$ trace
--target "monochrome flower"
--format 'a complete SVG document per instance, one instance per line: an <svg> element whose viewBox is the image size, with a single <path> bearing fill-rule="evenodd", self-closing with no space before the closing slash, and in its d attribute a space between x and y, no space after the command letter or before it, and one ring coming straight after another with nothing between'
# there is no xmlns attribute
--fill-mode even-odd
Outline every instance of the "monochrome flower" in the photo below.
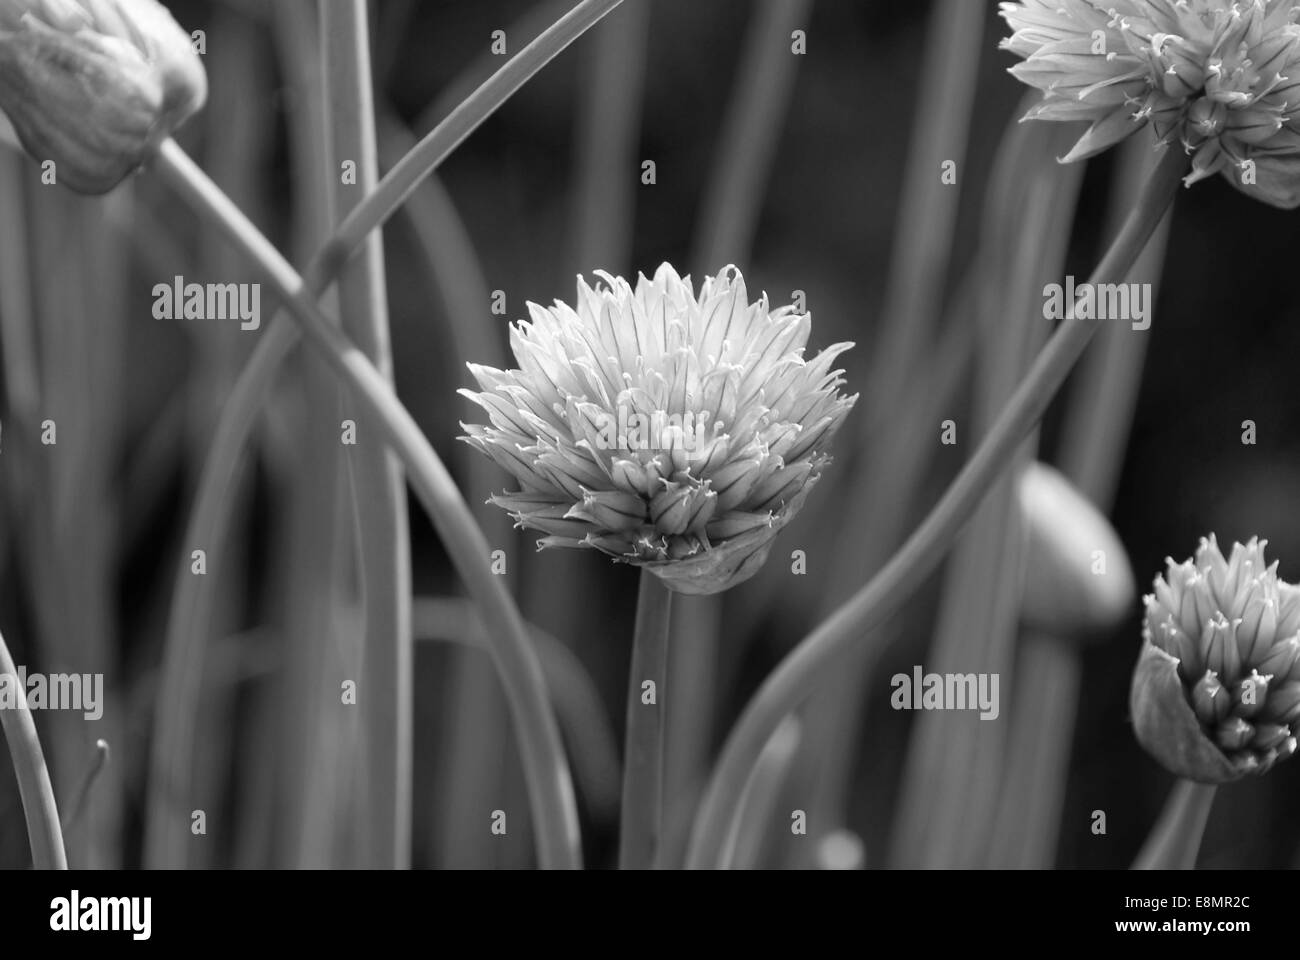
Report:
<svg viewBox="0 0 1300 960"><path fill-rule="evenodd" d="M1277 578L1277 564L1267 565L1264 556L1265 541L1252 538L1247 545L1236 543L1226 561L1212 535L1201 542L1195 557L1177 565L1170 558L1166 574L1155 579L1155 592L1145 598L1144 645L1131 688L1131 708L1138 741L1173 773L1202 782L1222 782L1267 770L1296 751L1295 727L1300 720L1300 588Z"/></svg>
<svg viewBox="0 0 1300 960"><path fill-rule="evenodd" d="M676 592L712 594L749 578L762 564L778 531L795 516L829 458L824 450L857 397L839 397L842 371L830 369L835 358L852 344L837 343L808 360L803 357L812 317L787 305L770 311L766 295L751 304L741 273L732 266L704 281L697 296L690 282L665 262L650 280L640 274L635 285L598 270L602 283L593 288L579 277L574 307L558 301L549 309L529 302L530 319L511 326L511 344L519 369L504 370L469 365L482 392L460 391L488 411L491 426L464 425L467 441L512 473L521 489L490 498L524 527L545 533L538 547L588 547L653 572Z"/></svg>
<svg viewBox="0 0 1300 960"><path fill-rule="evenodd" d="M0 0L0 103L26 151L39 162L55 161L56 182L82 193L106 193L142 164L151 150L204 104L207 91L205 71L190 38L156 0Z"/></svg>
<svg viewBox="0 0 1300 960"><path fill-rule="evenodd" d="M1300 28L1296 24L1300 0L1018 0L1001 4L1001 14L1013 31L1001 46L1024 59L1009 72L1045 95L1024 119L1089 122L1089 129L1062 160L1079 160L1101 152L1150 123L1161 143L1177 143L1193 157L1187 185L1221 172L1237 189L1286 210L1300 205Z"/></svg>

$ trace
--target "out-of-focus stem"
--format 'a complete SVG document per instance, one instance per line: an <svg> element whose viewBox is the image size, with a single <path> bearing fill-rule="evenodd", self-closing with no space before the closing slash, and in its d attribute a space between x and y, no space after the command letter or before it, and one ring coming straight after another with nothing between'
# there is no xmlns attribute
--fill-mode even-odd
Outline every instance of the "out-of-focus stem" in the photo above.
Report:
<svg viewBox="0 0 1300 960"><path fill-rule="evenodd" d="M696 224L690 264L699 275L715 274L728 263L746 264L753 256L754 240L773 163L799 66L804 58L790 54L790 32L805 23L812 0L761 0L746 30L745 40ZM658 861L665 866L678 866L685 850L691 818L706 776L718 686L718 653L724 596L681 597L673 612L674 654L671 664L675 708L666 725L666 831Z"/></svg>
<svg viewBox="0 0 1300 960"><path fill-rule="evenodd" d="M281 599L284 668L274 680L281 716L272 728L277 735L271 756L281 758L273 774L283 784L282 821L272 827L278 854L294 869L366 864L369 778L358 773L363 718L358 710L339 710L339 697L329 691L341 677L362 679L361 615L352 616L351 592L358 562L359 525L353 520L344 447L339 438L345 392L324 362L309 354L293 367L296 382L288 391L302 400L273 404L268 417L293 425L288 439L261 440L261 453L274 487L280 489L287 505L275 539L276 567L284 579L274 594ZM288 151L294 196L288 242L297 257L308 256L330 233L337 173L331 169L326 83L322 83L324 56L318 0L284 0L274 5L275 35L281 67L295 106L287 115ZM234 522L224 519L203 543L210 556L232 555ZM207 231L207 244L220 247L227 259L241 257L218 231ZM207 584L209 577L180 577L176 595L184 597L188 586ZM330 294L324 306L336 323L337 298ZM249 750L243 754L251 763L267 755ZM207 637L219 636L206 624Z"/></svg>
<svg viewBox="0 0 1300 960"><path fill-rule="evenodd" d="M1048 332L1039 308L1044 282L1062 273L1084 166L1055 163L1072 137L1062 125L1027 125L1012 123L993 164L998 174L988 196L981 234L981 274L987 279L979 286L978 376L974 388L970 430L981 436L1025 374ZM998 776L1005 747L1005 723L966 722L957 714L940 712L919 714L913 724L891 841L891 856L896 867L972 866L988 843L988 825L997 808ZM1011 677L1023 580L1022 525L1012 476L1035 454L1038 432L1032 429L1015 454L1015 464L992 488L961 535L946 566L940 615L925 662L936 671L959 670L973 662L994 676Z"/></svg>
<svg viewBox="0 0 1300 960"><path fill-rule="evenodd" d="M1065 783L1082 667L1077 639L1037 634L1023 637L1016 672L1018 689L1009 718L1012 739L1001 781L1002 799L985 866L1036 869L1052 866L1065 797ZM1074 377L1061 431L1059 463L1062 472L1103 514L1110 510L1137 401L1150 330L1134 330L1129 324L1107 323L1083 356ZM1114 178L1117 185L1110 207L1110 221L1117 226L1131 206L1152 161L1146 143L1135 137L1121 147ZM1169 230L1168 214L1128 275L1150 281L1154 303Z"/></svg>
<svg viewBox="0 0 1300 960"><path fill-rule="evenodd" d="M1074 315L1056 331L969 461L919 527L883 569L795 648L769 676L741 715L724 748L696 822L688 864L697 867L717 867L730 821L751 769L768 738L787 713L798 707L865 632L892 615L938 564L999 475L1023 437L1037 423L1101 322ZM1090 285L1122 280L1170 205L1189 161L1179 149L1167 149L1132 213L1089 281Z"/></svg>
<svg viewBox="0 0 1300 960"><path fill-rule="evenodd" d="M460 105L394 167L344 220L319 253L322 272L336 276L339 264L346 260L369 233L383 224L405 200L427 173L438 166L474 129L539 70L573 41L617 6L623 0L583 0L574 8L506 64Z"/></svg>
<svg viewBox="0 0 1300 960"><path fill-rule="evenodd" d="M77 792L68 821L70 827L80 820L87 807L90 795L97 779L108 763L110 758L110 748L108 742L101 738L96 741L94 755Z"/></svg>
<svg viewBox="0 0 1300 960"><path fill-rule="evenodd" d="M980 55L984 45L985 0L939 0L932 9L917 105L912 115L917 119L904 170L900 212L895 233L893 265L881 314L885 324L867 385L876 401L867 403L860 424L864 437L869 435L893 406L877 398L897 398L906 379L911 376L922 349L931 341L941 305L961 193L959 184L964 183L966 149ZM944 163L952 161L957 183L944 183Z"/></svg>
<svg viewBox="0 0 1300 960"><path fill-rule="evenodd" d="M358 420L358 442L347 457L359 537L363 616L364 681L361 698L367 766L370 866L406 868L410 862L413 742L412 725L411 575L408 518L401 466L379 441L375 424ZM324 69L336 216L347 215L378 182L378 160L371 86L367 6L365 0L325 0L320 4ZM391 385L393 373L381 232L377 230L367 235L360 251L345 265L338 282L340 315L344 330ZM355 178L344 182L341 164L355 164Z"/></svg>
<svg viewBox="0 0 1300 960"><path fill-rule="evenodd" d="M653 573L641 571L627 700L619 863L620 869L644 869L652 865L662 829L663 721L672 593ZM651 702L644 699L652 693Z"/></svg>
<svg viewBox="0 0 1300 960"><path fill-rule="evenodd" d="M164 664L168 688L175 695L161 699L155 729L155 752L149 815L145 862L167 866L166 852L173 847L163 834L171 820L172 792L188 784L193 737L189 706L197 696L202 664L202 630L209 621L213 598L205 579L188 576L188 561L183 567L172 606ZM184 542L215 545L224 530L232 479L244 457L246 442L279 365L297 342L298 330L277 310L225 403L205 462ZM583 2L508 61L421 142L424 174L430 172L522 85L612 8L613 3ZM302 282L314 297L323 292L365 233L353 231L346 236L339 233L309 263ZM395 203L372 208L366 219L377 227L397 209ZM403 182L415 182L421 171L407 164L402 174ZM171 753L161 752L161 744L172 743ZM395 193L404 197L409 191L399 188Z"/></svg>
<svg viewBox="0 0 1300 960"><path fill-rule="evenodd" d="M769 740L756 764L745 792L741 808L734 820L733 836L724 851L722 864L731 869L752 869L761 866L762 853L774 832L773 819L796 752L802 739L801 724L797 716L791 715L786 718Z"/></svg>
<svg viewBox="0 0 1300 960"><path fill-rule="evenodd" d="M1216 785L1198 783L1181 778L1173 788L1158 820L1144 844L1132 868L1136 870L1161 869L1189 870L1194 868L1208 818L1217 790Z"/></svg>
<svg viewBox="0 0 1300 960"><path fill-rule="evenodd" d="M16 706L0 708L0 721L9 747L25 815L34 866L38 869L68 869L56 801L33 717L26 703L26 692L19 684L18 672L4 638L0 634L0 677L16 698Z"/></svg>
<svg viewBox="0 0 1300 960"><path fill-rule="evenodd" d="M714 273L729 262L749 255L775 150L801 58L789 54L790 31L805 24L812 0L762 0L750 26L707 187L703 194L703 206L690 262L693 269Z"/></svg>
<svg viewBox="0 0 1300 960"><path fill-rule="evenodd" d="M493 655L509 695L529 783L541 863L547 867L577 867L580 863L578 827L571 780L539 665L516 606L490 569L488 546L441 460L382 376L353 343L325 319L291 266L171 139L161 145L153 166L194 209L220 230L266 274L312 346L330 363L406 466L410 482L434 524L458 572L485 621L493 644ZM165 743L163 757L171 756Z"/></svg>
<svg viewBox="0 0 1300 960"><path fill-rule="evenodd" d="M834 527L852 532L844 537L816 614L827 615L857 584L859 570L880 564L904 537L932 446L918 442L920 432L932 430L935 395L953 390L955 382L939 380L931 345L948 335L941 321L958 214L967 183L966 157L978 68L985 39L986 0L938 0L931 6L911 131L904 164L889 272L857 421L857 439L845 456L843 490L872 489L871 497L849 496L831 506L823 499L813 510L834 510ZM853 761L875 653L889 642L889 630L870 636L819 698L804 709L806 749L795 777L811 781L810 814L823 829L835 829L846 815L848 784L856 767ZM945 176L944 164L951 162L956 182ZM811 844L797 844L811 863Z"/></svg>
<svg viewBox="0 0 1300 960"><path fill-rule="evenodd" d="M499 69L500 56L484 44L477 56L458 73L426 106L412 124L412 129L418 133L432 130L444 120L488 78L493 76ZM522 42L525 48L547 30L552 28L568 9L572 8L573 0L535 0L504 28L511 49L518 48Z"/></svg>
<svg viewBox="0 0 1300 960"><path fill-rule="evenodd" d="M632 237L631 224L636 193L635 162L640 130L641 106L650 3L632 1L606 19L597 32L578 114L580 147L575 182L574 224L575 244L573 262L580 273L599 267L621 275L627 272Z"/></svg>
<svg viewBox="0 0 1300 960"><path fill-rule="evenodd" d="M587 810L594 815L615 815L619 799L619 762L616 742L600 696L582 661L560 640L530 623L528 627L547 681L547 687L560 725L570 749L575 776ZM415 641L443 640L490 652L481 620L472 604L460 597L417 597L413 604L413 633Z"/></svg>
<svg viewBox="0 0 1300 960"><path fill-rule="evenodd" d="M5 150L0 157L0 204L7 214L0 218L0 340L3 344L2 358L9 424L21 424L25 435L35 436L37 431L36 414L40 402L39 365L32 330L31 258L28 253L27 218L20 177L22 160L13 152Z"/></svg>
<svg viewBox="0 0 1300 960"><path fill-rule="evenodd" d="M1025 679L1014 684L1008 718L1011 725L1006 746L999 805L983 864L996 869L1041 869L1050 866L1056 848L1070 760L1070 741L1079 700L1081 664L1071 641L1035 632L1025 632L1020 638L1014 676ZM1020 796L1025 789L1034 791L1033 797Z"/></svg>
<svg viewBox="0 0 1300 960"><path fill-rule="evenodd" d="M447 670L450 696L443 709L456 721L440 726L438 756L444 757L445 772L439 772L435 842L439 865L446 868L516 867L529 853L526 835L518 831L517 843L502 844L463 827L479 817L482 810L511 805L522 794L514 764L486 764L481 761L486 750L512 758L516 755L507 727L508 710L498 680L485 659L459 651ZM487 321L490 292L481 261L452 197L435 172L411 195L401 210L413 231L431 293L442 303L449 351L442 364L454 379L470 361L503 370L507 365L502 328ZM502 468L467 445L461 444L453 459L464 490L475 491L498 489L505 474ZM517 537L507 514L474 496L469 504L490 545L516 556ZM380 154L385 166L391 167L415 145L416 138L390 113L380 119ZM512 562L502 578L516 597L520 562ZM571 751L576 769L582 769L576 751Z"/></svg>

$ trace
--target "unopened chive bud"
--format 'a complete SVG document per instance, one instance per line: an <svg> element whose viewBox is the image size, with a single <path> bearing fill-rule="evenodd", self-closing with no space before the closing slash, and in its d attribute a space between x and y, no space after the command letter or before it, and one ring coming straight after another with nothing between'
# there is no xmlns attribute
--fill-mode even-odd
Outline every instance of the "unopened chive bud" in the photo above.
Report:
<svg viewBox="0 0 1300 960"><path fill-rule="evenodd" d="M1293 631L1300 622L1300 588L1279 579L1276 564L1269 565L1264 559L1265 540L1234 544L1230 557L1224 558L1213 535L1202 540L1194 558L1180 564L1170 560L1146 601L1142 650L1133 678L1130 705L1136 735L1144 747L1174 774L1205 783L1223 782L1265 771L1296 752L1297 742L1290 730L1300 719L1300 671L1300 641Z"/></svg>
<svg viewBox="0 0 1300 960"><path fill-rule="evenodd" d="M206 73L188 35L157 0L0 0L0 107L7 114L24 149L38 162L54 161L55 181L81 193L105 193L145 162L154 148L206 102Z"/></svg>

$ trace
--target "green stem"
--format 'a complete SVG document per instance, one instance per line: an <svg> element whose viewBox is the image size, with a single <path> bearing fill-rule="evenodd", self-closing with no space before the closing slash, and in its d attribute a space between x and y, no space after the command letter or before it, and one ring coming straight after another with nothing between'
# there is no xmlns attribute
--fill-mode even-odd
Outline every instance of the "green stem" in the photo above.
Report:
<svg viewBox="0 0 1300 960"><path fill-rule="evenodd" d="M661 834L663 758L663 717L672 593L653 573L641 571L627 702L619 860L620 869L647 869L652 865ZM653 702L647 704L643 699L650 692L643 686L648 681L653 683Z"/></svg>
<svg viewBox="0 0 1300 960"><path fill-rule="evenodd" d="M362 699L369 798L365 807L371 866L404 868L410 865L413 739L412 724L411 568L408 518L401 466L376 438L375 425L361 420L359 442L347 458L359 538L364 630L362 642L365 694ZM328 164L334 183L335 214L344 216L375 188L379 176L372 90L366 0L326 0L320 4L327 114L331 139ZM366 235L360 255L349 260L339 278L339 310L344 332L361 348L391 386L393 374L381 233L376 230ZM355 183L344 183L339 168L344 160L356 163Z"/></svg>
<svg viewBox="0 0 1300 960"><path fill-rule="evenodd" d="M214 602L207 578L190 576L188 559L181 566L170 611L164 657L164 681L171 695L160 700L155 722L155 741L145 862L154 866L175 866L174 852L185 850L182 831L188 820L174 817L177 792L188 789L190 757L193 751L193 711L201 682L203 640ZM277 311L268 329L263 333L227 399L205 460L184 542L203 545L212 554L225 532L232 481L246 453L246 444L279 366L297 342L298 330ZM585 0L506 63L418 144L425 166L420 175L431 173L462 140L501 106L518 88L612 9L615 3ZM338 273L362 235L353 231L345 237L340 231L311 259L302 281L313 296L319 296ZM362 217L376 227L387 221L409 190L388 190L386 203L373 193L355 209L347 222ZM380 189L399 175L395 167L380 183ZM418 170L407 164L400 174L405 179Z"/></svg>
<svg viewBox="0 0 1300 960"><path fill-rule="evenodd" d="M1149 835L1132 867L1136 870L1163 869L1189 870L1194 868L1208 817L1217 792L1217 786L1180 779L1175 785L1156 824Z"/></svg>
<svg viewBox="0 0 1300 960"><path fill-rule="evenodd" d="M745 709L727 741L696 820L687 866L706 868L718 867L732 817L751 769L766 742L786 714L799 707L866 632L896 612L937 565L1007 464L1024 436L1038 422L1101 321L1071 315L1054 334L973 455L926 518L888 563L861 589L807 637L771 673ZM1089 280L1093 284L1122 281L1171 203L1188 161L1180 149L1168 148L1146 186L1134 210Z"/></svg>
<svg viewBox="0 0 1300 960"><path fill-rule="evenodd" d="M34 866L38 869L67 869L67 861L55 797L34 721L26 701L26 691L20 687L18 672L2 635L0 635L0 678L16 697L16 704L12 708L0 704L0 723L9 747L25 815Z"/></svg>
<svg viewBox="0 0 1300 960"><path fill-rule="evenodd" d="M510 595L489 568L489 547L444 465L381 374L349 339L326 319L291 266L243 214L170 138L161 145L153 167L199 214L221 230L243 254L264 271L308 341L334 369L407 469L409 480L469 592L479 608L493 645L493 655L511 703L527 776L541 864L545 867L579 867L580 845L573 789L556 722L548 703L544 679L525 626Z"/></svg>

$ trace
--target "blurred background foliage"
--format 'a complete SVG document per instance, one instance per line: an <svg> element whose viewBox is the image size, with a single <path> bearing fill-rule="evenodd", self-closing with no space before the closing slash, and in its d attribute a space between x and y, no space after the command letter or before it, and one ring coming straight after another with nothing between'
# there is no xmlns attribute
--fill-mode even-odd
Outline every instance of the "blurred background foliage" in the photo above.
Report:
<svg viewBox="0 0 1300 960"><path fill-rule="evenodd" d="M990 284L990 239L1016 233L1021 179L1010 179L1004 231L987 230L998 152L1023 96L996 44L1006 31L985 3L967 140L953 130L959 184L949 190L953 225L920 223L926 245L950 245L941 332L971 326L947 387L923 379L943 352L940 333L925 337L906 393L873 398L871 359L892 318L883 315L892 270L934 4L907 0L795 3L808 53L768 46L772 69L789 69L788 109L766 103L757 116L774 135L769 171L743 200L753 221L735 250L711 250L708 195L749 33L765 5L749 0L653 0L634 12L629 1L529 83L451 156L433 187L384 230L398 393L452 469L493 544L508 550L509 578L526 618L570 648L591 676L612 744L621 732L637 578L592 552L535 553L484 501L506 478L472 466L455 439L470 410L454 390L469 384L464 359L496 365L506 354L506 322L526 316L525 301L572 297L574 274L651 272L664 259L699 278L735 261L751 288L783 304L801 289L814 316L813 347L854 339L845 378L864 397L835 444L836 463L761 575L713 604L678 604L677 692L692 701L668 751L670 839L679 846L704 765L762 677L819 619L865 581L974 448L973 411L987 368L967 363L993 325L975 325ZM248 280L253 275L146 174L109 198L85 201L38 187L35 165L6 153L0 175L0 316L5 317L4 512L0 620L18 661L36 671L104 669L114 705L101 728L71 717L38 715L65 821L98 735L112 741L113 759L68 838L74 865L140 865L148 755L161 646L182 532L216 415L255 338L232 324L152 319L151 286L172 279ZM1300 580L1300 387L1291 372L1300 350L1300 298L1291 273L1300 224L1293 215L1247 201L1216 178L1180 195L1170 228L1147 357L1114 498L1113 519L1143 591L1169 554L1181 561L1210 530L1224 543L1261 534L1285 579ZM346 865L343 814L304 824L304 795L349 789L348 747L317 741L325 762L303 763L279 732L303 712L284 676L313 653L288 635L312 629L290 611L315 608L340 631L343 617L297 570L308 477L294 467L304 435L336 412L311 403L310 368L298 356L280 374L234 514L234 559L220 564L194 773L218 800L196 866ZM182 25L206 31L211 102L180 139L271 238L300 262L321 237L300 124L307 110L294 49L315 13L303 0L169 3ZM534 857L504 703L479 653L421 642L417 647L414 865L528 866ZM925 663L944 593L941 573L909 604L853 695L858 708L829 788L823 771L795 764L754 863L803 866L826 859L783 840L791 807L833 811L810 822L809 850L841 826L862 837L868 867L889 864L915 715L890 710L888 675ZM1039 865L1122 868L1131 861L1173 782L1134 742L1127 718L1128 678L1139 647L1139 607L1119 629L1084 649L1057 838L1036 855ZM378 0L373 27L378 111L420 136L503 61L489 53L492 30L504 30L511 54L568 8L564 0ZM1201 855L1204 866L1286 867L1297 863L1299 763L1220 791ZM1062 240L1066 272L1085 278L1103 248L1121 157L1114 151L1088 164ZM615 851L617 770L603 754L578 773L587 862L604 867ZM430 526L411 508L416 595L451 596L461 591ZM29 857L12 770L0 763L0 866L22 866ZM900 452L925 451L902 502L880 503L869 472L889 469ZM449 208L459 219L478 265L451 283L430 258L459 252ZM1056 459L1065 405L1058 401L1041 430L1040 456ZM842 522L862 503L898 517L883 530ZM58 419L58 447L40 447L30 417ZM507 838L487 834L489 810L516 810ZM894 446L874 445L857 421L879 420ZM958 446L939 446L939 420L959 422ZM792 549L807 551L808 575L790 575ZM494 317L485 293L504 291L508 314ZM682 649L717 626L716 649ZM1003 677L1004 724L1018 677ZM1091 833L1093 810L1107 812L1107 835ZM656 162L655 184L640 183L642 160ZM1257 444L1240 442L1245 419L1257 423ZM405 141L388 127L385 157ZM995 763L978 774L996 783L1005 771ZM497 356L462 355L478 342Z"/></svg>

